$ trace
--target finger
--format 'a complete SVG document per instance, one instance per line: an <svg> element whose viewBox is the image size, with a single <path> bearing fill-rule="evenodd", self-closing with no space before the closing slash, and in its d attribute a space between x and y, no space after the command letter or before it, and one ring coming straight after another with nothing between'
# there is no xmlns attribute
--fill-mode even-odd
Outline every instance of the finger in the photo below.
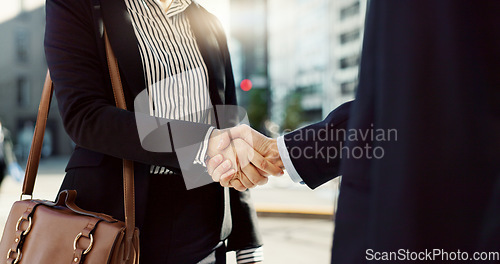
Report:
<svg viewBox="0 0 500 264"><path fill-rule="evenodd" d="M240 179L233 179L231 182L232 185L234 189L235 189L241 192L246 190L245 186L241 183Z"/></svg>
<svg viewBox="0 0 500 264"><path fill-rule="evenodd" d="M268 173L264 171L259 169L260 168L256 168L260 175L265 176L267 178L269 176L274 176L272 175L271 175Z"/></svg>
<svg viewBox="0 0 500 264"><path fill-rule="evenodd" d="M260 172L258 173L264 177L261 180L255 184L258 185L263 185L267 184L269 180L268 176L270 175L265 172L257 168L255 169ZM273 175L276 176L282 176L280 175Z"/></svg>
<svg viewBox="0 0 500 264"><path fill-rule="evenodd" d="M237 174L235 170L233 168L234 172L233 174L226 173L219 178L221 186L226 187L233 187L231 183L232 180L237 178Z"/></svg>
<svg viewBox="0 0 500 264"><path fill-rule="evenodd" d="M213 172L214 173L210 174L215 182L219 182L222 175L224 175L230 170L231 170L232 165L230 160L226 160L220 164Z"/></svg>
<svg viewBox="0 0 500 264"><path fill-rule="evenodd" d="M283 162L279 154L280 153L272 153L274 154L266 155L266 157L264 157L272 163L281 168L285 167L284 166Z"/></svg>
<svg viewBox="0 0 500 264"><path fill-rule="evenodd" d="M283 174L283 170L266 159L259 153L254 150L247 152L247 154L248 160L257 168L271 175L279 175Z"/></svg>
<svg viewBox="0 0 500 264"><path fill-rule="evenodd" d="M259 185L264 185L268 183L269 179L268 177L264 177L263 180L262 180L258 183L256 184Z"/></svg>
<svg viewBox="0 0 500 264"><path fill-rule="evenodd" d="M231 180L239 177L239 169L237 165L237 158L233 152L233 148L228 148L226 154L233 157L228 160L229 161L233 163L228 164L226 160L225 162L227 163L223 165L226 167L229 166L235 171L234 175L223 175L224 177L221 176L221 179L218 179L221 181L221 185L225 187L232 187Z"/></svg>
<svg viewBox="0 0 500 264"><path fill-rule="evenodd" d="M249 178L253 183L257 183L261 181L263 177L270 175L278 175L283 173L282 169L269 161L263 157L260 153L256 151L245 141L241 139L236 139L232 141L233 146L234 145L237 152L237 156L242 158L238 159L240 167L244 168L250 165L251 167L256 166L254 167L260 170L254 171L252 170L253 173L248 173Z"/></svg>
<svg viewBox="0 0 500 264"><path fill-rule="evenodd" d="M284 171L281 172L281 173L274 175L272 175L266 172L261 170L258 168L256 168L262 176L265 176L266 178L270 176L280 177L284 175ZM276 165L281 168L282 168L283 171L283 167L278 166L280 165L274 164Z"/></svg>
<svg viewBox="0 0 500 264"><path fill-rule="evenodd" d="M209 175L212 175L214 170L223 162L223 158L225 158L220 154L217 155L211 158L206 162L207 166L207 171Z"/></svg>
<svg viewBox="0 0 500 264"><path fill-rule="evenodd" d="M266 177L261 175L257 169L252 164L248 164L247 166L241 168L244 175L245 176L241 177L242 182L245 187L250 188L254 187L266 178ZM246 182L249 181L250 183Z"/></svg>
<svg viewBox="0 0 500 264"><path fill-rule="evenodd" d="M256 186L256 184L252 182L246 174L242 171L239 178L238 178L245 188L252 188Z"/></svg>
<svg viewBox="0 0 500 264"><path fill-rule="evenodd" d="M232 181L234 176L235 177L234 173L233 175L229 176L230 180L229 181L226 185L227 186L225 186L220 182L219 182L222 187L225 187L233 188L233 185L231 183L231 179Z"/></svg>
<svg viewBox="0 0 500 264"><path fill-rule="evenodd" d="M233 187L230 183L230 182L235 176L236 170L232 169L230 169L230 170L223 174L220 178L220 182L221 186L226 187ZM221 179L224 179L224 185L223 182L222 182L223 180ZM227 179L229 180L226 180Z"/></svg>
<svg viewBox="0 0 500 264"><path fill-rule="evenodd" d="M227 173L222 177L220 182L221 186L226 187L232 187L236 189L234 185L232 184L236 184L236 187L242 189L240 188L244 188L244 187L239 180L239 179L241 176L241 171L237 171L233 169L231 170L234 170L234 173L232 174Z"/></svg>

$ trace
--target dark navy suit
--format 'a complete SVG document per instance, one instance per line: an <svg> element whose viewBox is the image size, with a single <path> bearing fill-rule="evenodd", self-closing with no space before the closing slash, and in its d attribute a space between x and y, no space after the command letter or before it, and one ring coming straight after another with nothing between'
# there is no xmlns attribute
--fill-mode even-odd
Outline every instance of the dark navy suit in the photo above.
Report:
<svg viewBox="0 0 500 264"><path fill-rule="evenodd" d="M419 251L442 249L447 252L468 251L470 258L475 250L499 251L500 245L500 22L500 1L432 1L372 0L368 10L360 70L359 86L355 101L342 106L334 111L322 122L285 135L287 150L318 146L338 147L341 142L348 149L367 146L384 148L384 158L377 159L359 158L345 158L328 162L324 159L312 159L291 155L293 165L307 185L314 188L339 175L343 175L333 242L332 263L364 263L372 256L365 253L368 248L376 252L404 250ZM397 129L397 139L388 141L367 139L331 141L294 140L294 136L308 129L316 131L318 138L326 126L333 132L339 129L353 129L365 131L372 129Z"/></svg>

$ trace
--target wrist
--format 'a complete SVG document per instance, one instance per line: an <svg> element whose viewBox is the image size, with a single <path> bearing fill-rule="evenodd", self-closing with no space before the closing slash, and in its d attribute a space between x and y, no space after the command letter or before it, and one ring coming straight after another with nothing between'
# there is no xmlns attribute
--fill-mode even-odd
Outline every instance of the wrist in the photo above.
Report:
<svg viewBox="0 0 500 264"><path fill-rule="evenodd" d="M218 129L213 129L213 130L210 135L208 143L207 158L210 158L216 155L217 154L216 151L218 143L218 141L220 134L220 130Z"/></svg>

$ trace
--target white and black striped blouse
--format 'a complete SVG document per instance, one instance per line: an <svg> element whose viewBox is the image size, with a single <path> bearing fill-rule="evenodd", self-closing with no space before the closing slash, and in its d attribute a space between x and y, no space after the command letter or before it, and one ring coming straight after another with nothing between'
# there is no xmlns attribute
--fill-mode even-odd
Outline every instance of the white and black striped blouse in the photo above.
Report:
<svg viewBox="0 0 500 264"><path fill-rule="evenodd" d="M208 110L211 106L208 88L208 72L191 30L189 22L183 11L190 5L190 0L180 0L174 1L166 13L156 0L126 0L127 7L132 19L144 70L144 75L149 94L150 104L150 114L158 117L204 123L209 122ZM158 174L168 174L170 171L163 167L151 166L151 173ZM206 148L203 144L197 156L197 162L204 163Z"/></svg>
<svg viewBox="0 0 500 264"><path fill-rule="evenodd" d="M209 123L210 116L206 110L212 107L209 95L208 84L208 71L195 40L194 35L191 30L189 21L183 11L191 4L191 0L173 0L169 9L165 12L158 0L125 0L131 18L138 44L143 66L145 81L148 88L150 104L150 114L158 117L204 123ZM263 255L261 247L239 251L237 255L238 263L252 263L262 261ZM152 165L150 173L159 174L171 174L167 168ZM200 148L196 162L203 163L207 147L205 141Z"/></svg>

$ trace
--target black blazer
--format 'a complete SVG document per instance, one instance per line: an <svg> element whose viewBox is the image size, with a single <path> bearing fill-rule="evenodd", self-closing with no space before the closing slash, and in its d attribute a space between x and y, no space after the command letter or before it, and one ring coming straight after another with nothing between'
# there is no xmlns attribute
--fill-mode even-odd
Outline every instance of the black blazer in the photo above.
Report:
<svg viewBox="0 0 500 264"><path fill-rule="evenodd" d="M364 263L375 258L375 252L417 252L438 249L448 252L467 251L471 258L474 251L497 251L500 247L500 18L500 1L458 1L452 0L432 1L371 0L368 13L361 62L359 86L355 101L342 106L335 110L322 122L285 135L286 147L296 155L291 155L293 164L307 185L313 188L339 175L343 175L333 240L332 263ZM384 148L384 157L370 159L366 154L359 158L348 157L344 150L342 160L311 159L297 154L296 148L305 151L307 147L315 147L314 138L325 138L325 131L334 134L337 129L352 129L363 131L397 129L397 137L390 140L357 139L344 142L342 138L318 142L319 146L339 148L341 142L350 151L358 147ZM302 133L310 138L298 141L293 138Z"/></svg>
<svg viewBox="0 0 500 264"><path fill-rule="evenodd" d="M161 165L179 173L179 165L175 152L168 153L150 152L142 148L135 121L133 100L145 87L142 65L130 17L123 0L78 0L74 1L56 0L48 0L46 6L46 20L45 49L47 61L55 87L58 105L66 131L77 145L66 169L78 174L85 173L90 175L78 182L65 182L64 186L79 190L77 201L83 208L107 213L121 219L123 215L121 172L121 159L135 160L136 200L137 225L141 226L146 206L146 194L148 187L149 164ZM226 39L221 26L217 19L194 2L186 10L192 29L209 72L209 92L213 105L224 104L236 104L235 86ZM241 193L231 190L231 216L238 224L233 227L228 242L229 250L258 246L262 244L256 228L256 214L250 203L250 194L246 192ZM110 82L105 53L103 35L103 24L105 24L108 35L119 64L128 111L116 108ZM222 238L226 237L230 227L227 220L222 232ZM224 208L213 214L222 223ZM205 136L206 126L197 136ZM224 190L220 187L220 195L224 198Z"/></svg>

